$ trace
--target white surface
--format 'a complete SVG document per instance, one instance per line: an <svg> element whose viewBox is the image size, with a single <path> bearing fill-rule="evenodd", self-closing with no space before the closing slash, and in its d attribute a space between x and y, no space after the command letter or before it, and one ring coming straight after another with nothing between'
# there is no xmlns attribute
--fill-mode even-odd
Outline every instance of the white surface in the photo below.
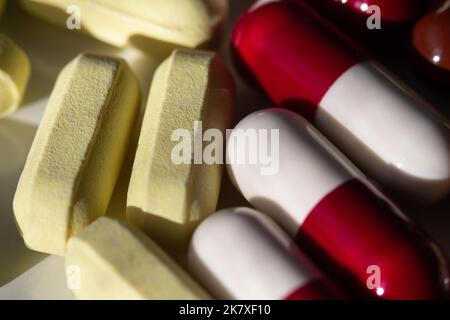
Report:
<svg viewBox="0 0 450 320"><path fill-rule="evenodd" d="M25 246L15 224L12 208L12 203L18 180L39 123L41 119L54 83L59 72L65 64L75 57L79 52L86 51L118 56L127 60L141 81L143 101L146 99L153 71L161 60L160 56L151 56L133 48L117 49L101 43L85 35L59 28L27 15L19 10L15 2L10 1L0 25L0 32L5 32L25 50L29 56L32 64L32 76L21 108L7 119L0 119L0 290L2 297L7 296L7 292L11 292L11 298L35 299L52 297L51 289L55 287L65 288L63 269L48 263L48 274L55 274L53 279L33 269L26 271L46 257L46 255L28 250ZM125 210L126 187L128 183L128 172L125 168L117 185L108 213L112 216L123 217ZM27 281L10 282L25 272ZM71 296L68 289L60 298L66 298ZM49 291L45 291L46 283ZM65 291L61 290L54 293Z"/></svg>
<svg viewBox="0 0 450 320"><path fill-rule="evenodd" d="M404 190L406 194L433 200L447 194L450 189L450 147L449 130L422 100L399 85L377 65L370 62L365 62L356 65L345 72L331 87L321 101L316 117L315 123L317 127L359 165L361 169L388 186Z"/></svg>
<svg viewBox="0 0 450 320"><path fill-rule="evenodd" d="M243 119L235 128L245 130L252 129L265 130L279 129L279 168L278 173L271 175L261 175L260 170L263 165L259 162L255 164L231 163L233 147L228 142L227 151L228 173L248 201L256 208L270 215L287 230L290 235L296 237L299 228L312 210L323 197L340 185L354 176L336 161L332 154L338 154L329 143L307 121L291 112L277 109L272 110L257 112ZM234 130L228 141L232 141L239 132ZM256 144L248 144L249 149L253 148ZM243 152L242 148L236 152Z"/></svg>
<svg viewBox="0 0 450 320"><path fill-rule="evenodd" d="M195 232L191 244L189 254L189 268L197 278L215 297L223 299L260 299L265 300L284 299L296 290L303 287L318 277L309 261L305 258L291 239L272 221L263 214L248 208L235 208L233 209L226 209L212 215L201 224Z"/></svg>

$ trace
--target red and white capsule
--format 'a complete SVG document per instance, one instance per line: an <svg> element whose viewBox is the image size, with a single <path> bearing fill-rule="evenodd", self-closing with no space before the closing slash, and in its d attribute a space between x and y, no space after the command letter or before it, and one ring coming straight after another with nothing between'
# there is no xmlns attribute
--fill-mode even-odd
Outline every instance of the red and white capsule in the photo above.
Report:
<svg viewBox="0 0 450 320"><path fill-rule="evenodd" d="M283 231L268 217L252 209L241 207L222 210L207 218L196 230L191 241L189 252L189 269L214 296L220 299L231 299L246 300L250 299L273 300L285 299L290 300L307 300L334 299L341 296L331 282L321 275L311 263L300 251L291 238Z"/></svg>
<svg viewBox="0 0 450 320"><path fill-rule="evenodd" d="M369 59L351 42L307 6L297 6L281 1L265 3L258 3L239 20L234 29L232 43L237 60L248 69L277 105L295 110L307 118L367 174L379 182L390 191L421 202L435 201L445 196L450 190L450 133L448 124L429 105L403 85L376 62Z"/></svg>
<svg viewBox="0 0 450 320"><path fill-rule="evenodd" d="M349 20L353 22L355 27L362 28L366 28L366 20L371 16L378 14L384 28L384 24L395 25L402 25L411 22L421 14L425 6L425 0L341 0L287 0L296 3L301 3L307 2L319 6L317 7L339 16L339 18Z"/></svg>
<svg viewBox="0 0 450 320"><path fill-rule="evenodd" d="M360 172L327 140L309 123L297 113L281 109L269 109L249 115L239 123L228 138L227 151L228 172L234 184L254 207L270 216L283 227L309 257L341 286L359 297L381 297L387 299L430 299L446 297L448 293L449 277L447 262L438 246L427 237L362 176ZM239 156L249 160L252 154L259 154L258 161L243 161ZM269 166L278 170L266 171ZM252 141L253 137L259 137L257 141Z"/></svg>

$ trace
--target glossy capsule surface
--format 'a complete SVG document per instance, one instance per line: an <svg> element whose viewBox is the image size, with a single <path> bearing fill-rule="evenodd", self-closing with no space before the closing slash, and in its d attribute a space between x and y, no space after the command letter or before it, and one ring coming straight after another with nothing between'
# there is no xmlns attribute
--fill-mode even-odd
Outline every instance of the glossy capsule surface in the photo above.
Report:
<svg viewBox="0 0 450 320"><path fill-rule="evenodd" d="M344 1L340 0L289 0L293 2L301 4L302 2L315 3L321 8L331 11L333 10L335 15L341 16L343 18L352 19L355 21L363 21L363 22L379 8L381 21L387 23L393 23L400 24L412 21L415 18L419 16L424 6L423 0L348 0Z"/></svg>

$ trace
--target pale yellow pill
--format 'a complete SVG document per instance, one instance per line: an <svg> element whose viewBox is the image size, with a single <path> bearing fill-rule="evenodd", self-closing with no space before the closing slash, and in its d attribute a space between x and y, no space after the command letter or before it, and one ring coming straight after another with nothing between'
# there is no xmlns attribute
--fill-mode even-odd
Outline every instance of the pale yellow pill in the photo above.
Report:
<svg viewBox="0 0 450 320"><path fill-rule="evenodd" d="M8 115L16 110L19 106L25 92L30 75L30 62L25 52L20 48L10 39L6 36L0 33L0 118Z"/></svg>
<svg viewBox="0 0 450 320"><path fill-rule="evenodd" d="M38 129L16 191L14 202L14 211L17 223L27 246L35 250L60 255L64 255L67 240L96 218L104 214L108 204L118 176L138 109L140 97L138 81L124 60L82 53L66 66L60 74L51 95L42 121Z"/></svg>
<svg viewBox="0 0 450 320"><path fill-rule="evenodd" d="M226 68L215 53L199 51L177 50L157 69L154 77L144 118L127 196L127 216L129 221L143 230L166 249L181 251L187 248L192 231L206 216L215 211L222 177L221 153L224 151L213 146L222 146L225 129L230 127L234 100L233 82ZM209 157L211 149L217 149L217 153L211 152L219 160L212 164ZM220 136L208 137L209 129L214 129ZM194 137L194 126L197 126L196 137ZM197 152L198 158L193 157Z"/></svg>
<svg viewBox="0 0 450 320"><path fill-rule="evenodd" d="M110 218L102 217L83 230L69 241L66 259L66 269L67 279L77 297L81 299L209 299L207 293L161 249L149 238L138 230Z"/></svg>
<svg viewBox="0 0 450 320"><path fill-rule="evenodd" d="M23 7L33 14L70 29L75 29L79 27L102 41L118 46L124 46L130 41L138 41L142 38L156 39L160 41L173 43L181 46L194 48L210 42L214 36L219 35L228 13L228 0L21 0Z"/></svg>

